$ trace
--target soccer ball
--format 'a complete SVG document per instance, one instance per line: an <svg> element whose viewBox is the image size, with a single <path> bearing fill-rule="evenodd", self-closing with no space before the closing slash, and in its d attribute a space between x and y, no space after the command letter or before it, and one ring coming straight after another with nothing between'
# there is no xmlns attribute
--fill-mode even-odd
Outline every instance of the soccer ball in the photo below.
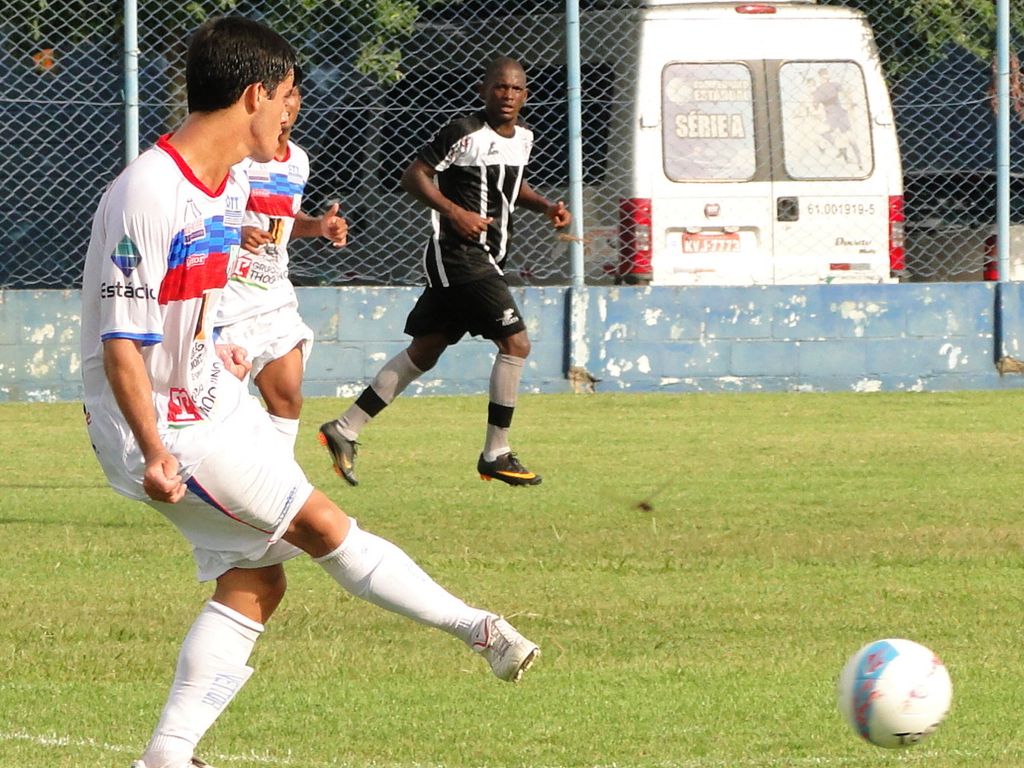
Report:
<svg viewBox="0 0 1024 768"><path fill-rule="evenodd" d="M883 639L865 645L851 657L842 670L838 683L838 705L840 712L853 729L864 739L880 747L897 748L916 744L934 732L949 711L952 697L952 684L947 670L939 657L923 645L904 639Z"/></svg>

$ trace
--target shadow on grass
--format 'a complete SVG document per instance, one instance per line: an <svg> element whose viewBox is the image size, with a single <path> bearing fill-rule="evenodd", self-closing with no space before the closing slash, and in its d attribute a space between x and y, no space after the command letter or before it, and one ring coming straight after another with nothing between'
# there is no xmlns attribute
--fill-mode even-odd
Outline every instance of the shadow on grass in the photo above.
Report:
<svg viewBox="0 0 1024 768"><path fill-rule="evenodd" d="M6 483L0 482L0 489L9 489L16 490L20 489L37 490L59 490L90 489L105 489L110 486L102 483L73 483L67 484L45 483Z"/></svg>
<svg viewBox="0 0 1024 768"><path fill-rule="evenodd" d="M145 521L136 522L120 521L96 521L70 520L66 518L53 518L11 517L0 515L0 526L15 525L36 525L68 527L80 528L80 527L109 529L114 528L132 528L145 527Z"/></svg>

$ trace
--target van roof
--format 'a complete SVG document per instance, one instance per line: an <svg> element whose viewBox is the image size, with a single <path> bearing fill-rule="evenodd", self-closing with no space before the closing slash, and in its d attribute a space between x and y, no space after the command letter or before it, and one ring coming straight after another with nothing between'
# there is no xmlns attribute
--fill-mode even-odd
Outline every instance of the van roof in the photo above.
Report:
<svg viewBox="0 0 1024 768"><path fill-rule="evenodd" d="M847 6L818 5L815 0L640 0L640 6L645 15L656 14L659 19L662 15L685 10L687 14L693 16L718 18L728 14L735 18L805 17L816 18L852 18L865 19L865 14L861 10ZM771 14L749 13L738 14L734 12L745 6L771 6L777 10Z"/></svg>
<svg viewBox="0 0 1024 768"><path fill-rule="evenodd" d="M817 4L817 0L768 0L761 2L743 2L739 0L641 0L641 7L659 7L693 5L770 5L775 6L798 5L812 5Z"/></svg>

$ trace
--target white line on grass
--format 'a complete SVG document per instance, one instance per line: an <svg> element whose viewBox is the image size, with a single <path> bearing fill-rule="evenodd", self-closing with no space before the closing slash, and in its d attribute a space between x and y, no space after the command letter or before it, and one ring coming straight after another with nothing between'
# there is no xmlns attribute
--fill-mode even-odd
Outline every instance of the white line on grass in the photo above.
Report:
<svg viewBox="0 0 1024 768"><path fill-rule="evenodd" d="M688 759L680 761L644 762L645 768L794 768L801 766L828 768L835 766L860 765L864 763L864 755L838 757L814 756L787 758L770 757L738 759L724 759L709 757ZM89 738L79 738L55 734L34 734L21 730L5 732L0 731L0 741L22 741L45 747L64 748L92 748L113 753L135 755L139 750L135 748L102 742ZM445 768L444 764L410 763L386 763L374 761L358 764L346 761L311 762L304 760L300 763L305 768ZM289 757L254 752L242 755L206 754L207 758L223 763L247 762L279 766L299 765L298 761ZM979 753L960 750L915 750L899 753L901 763L919 762L939 757L978 758ZM626 768L626 764L610 763L601 765L594 765L589 768ZM521 768L565 768L562 766L525 765ZM477 768L489 768L485 763Z"/></svg>
<svg viewBox="0 0 1024 768"><path fill-rule="evenodd" d="M136 748L102 742L89 738L77 738L55 734L33 734L21 730L10 732L0 732L0 741L25 741L39 746L63 748L69 747L82 748L94 748L103 751L137 756L140 750ZM280 766L293 765L294 761L287 757L264 754L252 753L244 755L214 755L210 757L225 762L238 762L242 761ZM330 768L329 764L315 764L303 763L311 768Z"/></svg>

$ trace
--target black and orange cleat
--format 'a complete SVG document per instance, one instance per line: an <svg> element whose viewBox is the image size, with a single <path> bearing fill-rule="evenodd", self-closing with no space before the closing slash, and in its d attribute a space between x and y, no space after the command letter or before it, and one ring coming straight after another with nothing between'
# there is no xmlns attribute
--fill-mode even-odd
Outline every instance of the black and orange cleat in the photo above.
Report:
<svg viewBox="0 0 1024 768"><path fill-rule="evenodd" d="M542 481L542 477L526 469L519 461L514 453L509 452L498 457L492 462L485 461L483 454L479 457L477 469L481 479L488 481L496 479L511 485L539 485Z"/></svg>
<svg viewBox="0 0 1024 768"><path fill-rule="evenodd" d="M320 426L318 436L319 443L326 447L331 455L334 468L336 473L352 486L358 485L358 480L354 474L354 462L357 451L357 442L343 436L336 421L329 421Z"/></svg>

